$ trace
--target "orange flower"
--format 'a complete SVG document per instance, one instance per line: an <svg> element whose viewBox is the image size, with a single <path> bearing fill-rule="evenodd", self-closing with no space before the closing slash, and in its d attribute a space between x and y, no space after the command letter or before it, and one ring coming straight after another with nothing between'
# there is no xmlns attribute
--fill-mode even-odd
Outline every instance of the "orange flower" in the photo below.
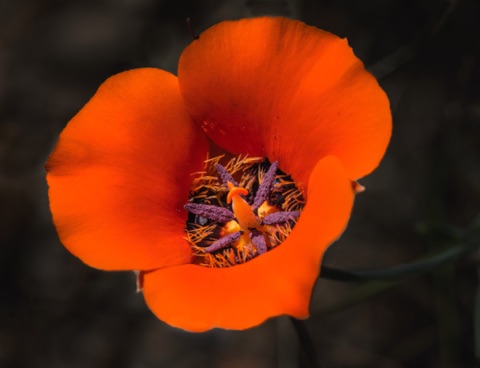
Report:
<svg viewBox="0 0 480 368"><path fill-rule="evenodd" d="M311 294L325 249L340 236L348 221L356 187L351 182L373 171L382 157L390 138L391 120L388 98L354 54L345 40L294 20L264 17L221 23L209 29L184 50L179 63L178 78L164 71L150 68L132 70L115 75L102 84L94 96L66 126L46 166L51 209L60 239L67 249L88 265L105 270L141 270L144 296L150 309L164 322L191 331L202 331L213 328L244 329L259 324L269 317L285 315L306 319ZM232 210L235 217L244 217L247 228L241 226L242 220L233 220L238 233L222 241L237 244L229 253L229 267L207 267L198 263L186 233L188 214L184 207L192 193L193 174L203 170L207 153L220 148L232 154L265 157L294 180L306 202L293 230L282 243L274 247L268 238L270 229L247 204ZM242 201L248 191L230 186L229 201ZM250 243L251 258L239 261L239 241ZM215 252L200 247L200 254ZM224 225L222 234L233 233ZM251 229L250 238L243 233ZM279 172L271 169L277 179Z"/></svg>

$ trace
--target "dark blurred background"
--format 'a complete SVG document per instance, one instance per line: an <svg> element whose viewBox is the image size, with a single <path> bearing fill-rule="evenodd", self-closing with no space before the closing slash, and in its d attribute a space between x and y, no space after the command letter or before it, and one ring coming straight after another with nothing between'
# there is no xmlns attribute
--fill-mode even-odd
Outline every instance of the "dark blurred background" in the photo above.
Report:
<svg viewBox="0 0 480 368"><path fill-rule="evenodd" d="M368 0L201 1L123 0L69 1L51 0L0 0L0 368L63 368L254 367L303 367L307 365L288 318L277 318L247 332L217 331L194 335L170 327L153 317L136 291L133 273L108 273L90 269L66 251L59 242L50 216L43 165L61 130L108 76L133 67L152 66L175 72L179 54L192 39L184 19L191 17L196 34L219 21L266 14L290 16L348 38L356 53L376 76L390 97L395 122L391 144L380 168L362 182L368 189L358 197L349 228L341 239L329 249L323 264L340 269L383 269L448 252L442 265L424 261L433 270L413 277L408 270L392 281L345 282L319 279L311 303L312 316L306 323L324 367L480 367L480 293L478 289L479 256L475 247L479 240L480 175L480 2L476 0Z"/></svg>

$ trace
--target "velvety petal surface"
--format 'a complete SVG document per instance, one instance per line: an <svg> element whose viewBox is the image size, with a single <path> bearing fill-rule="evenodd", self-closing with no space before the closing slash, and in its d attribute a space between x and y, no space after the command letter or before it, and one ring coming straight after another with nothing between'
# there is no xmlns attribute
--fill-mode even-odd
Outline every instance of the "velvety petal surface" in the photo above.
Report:
<svg viewBox="0 0 480 368"><path fill-rule="evenodd" d="M299 318L306 318L312 289L318 276L321 259L327 247L340 236L346 226L351 210L354 196L351 183L344 168L338 159L330 156L321 160L315 168L310 178L308 188L308 201L293 231L286 241L273 250L243 264L227 268L209 268L190 264L173 267L145 273L143 281L145 299L151 310L162 320L174 326L193 331L202 331L216 327L231 329L245 329L259 324L270 317L281 315L289 315Z"/></svg>
<svg viewBox="0 0 480 368"><path fill-rule="evenodd" d="M335 155L342 161L352 179L360 178L372 171L378 164L386 149L391 133L391 116L387 97L373 76L365 70L363 64L353 53L346 40L298 21L281 18L258 18L223 22L210 28L184 50L179 63L179 84L188 108L195 120L215 143L231 152L270 157L270 161L280 161L284 171L295 175L296 180L307 184L308 176L318 160L327 155Z"/></svg>
<svg viewBox="0 0 480 368"><path fill-rule="evenodd" d="M208 144L204 135L188 116L179 92L177 78L169 73L156 69L147 68L128 71L115 75L103 83L93 97L67 125L46 165L50 204L53 217L61 241L67 249L86 263L96 268L116 270L127 269L145 270L191 262L191 249L183 238L186 216L183 205L187 202L192 173L201 169L208 149Z"/></svg>

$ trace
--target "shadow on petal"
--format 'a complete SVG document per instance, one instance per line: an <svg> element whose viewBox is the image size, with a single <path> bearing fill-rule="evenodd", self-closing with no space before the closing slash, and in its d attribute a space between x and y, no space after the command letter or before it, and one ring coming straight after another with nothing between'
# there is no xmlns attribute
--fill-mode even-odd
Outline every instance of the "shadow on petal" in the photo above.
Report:
<svg viewBox="0 0 480 368"><path fill-rule="evenodd" d="M363 64L354 54L346 40L298 21L281 18L262 17L258 18L223 22L210 28L184 50L179 63L179 83L188 108L195 120L215 143L235 153L269 157L270 161L280 161L284 171L292 175L297 182L307 183L309 174L320 158L333 154L342 161L351 179L356 179L369 173L377 166L385 152L391 133L391 116L388 98L373 76L365 70Z"/></svg>

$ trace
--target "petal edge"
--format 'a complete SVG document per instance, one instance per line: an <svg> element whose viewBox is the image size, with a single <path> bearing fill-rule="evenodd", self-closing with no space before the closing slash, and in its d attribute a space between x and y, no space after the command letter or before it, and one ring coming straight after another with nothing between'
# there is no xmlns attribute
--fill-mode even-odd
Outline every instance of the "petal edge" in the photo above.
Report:
<svg viewBox="0 0 480 368"><path fill-rule="evenodd" d="M235 153L269 157L270 161L280 161L284 170L294 175L297 181L307 183L309 174L320 158L334 154L343 162L352 179L357 179L371 172L378 164L384 154L391 135L391 117L388 99L373 76L365 70L363 64L353 53L346 40L298 21L281 18L262 17L258 18L222 22L210 28L184 50L179 63L179 83L188 108L194 119L215 143Z"/></svg>
<svg viewBox="0 0 480 368"><path fill-rule="evenodd" d="M187 263L191 260L191 249L182 237L186 216L183 205L188 199L191 173L201 169L209 145L202 132L191 122L179 93L176 77L159 69L146 68L132 70L118 74L106 80L91 99L67 125L61 134L58 142L46 165L51 211L61 241L69 251L91 266L111 270L131 269L144 270Z"/></svg>

